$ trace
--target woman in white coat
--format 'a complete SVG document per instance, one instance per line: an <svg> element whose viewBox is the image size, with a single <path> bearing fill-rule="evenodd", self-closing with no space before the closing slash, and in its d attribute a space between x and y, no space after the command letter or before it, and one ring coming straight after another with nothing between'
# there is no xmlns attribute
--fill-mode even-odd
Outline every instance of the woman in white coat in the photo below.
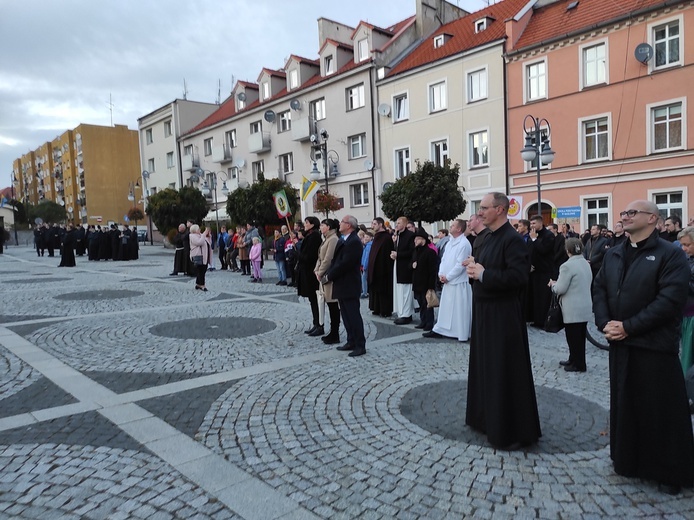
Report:
<svg viewBox="0 0 694 520"><path fill-rule="evenodd" d="M560 362L568 372L586 372L585 350L587 322L593 319L592 310L591 289L592 275L590 264L582 257L583 245L579 238L570 238L566 240L565 246L569 259L560 266L558 280L550 280L549 285L554 293L560 296L560 304L565 325L566 340L569 347L569 360Z"/></svg>

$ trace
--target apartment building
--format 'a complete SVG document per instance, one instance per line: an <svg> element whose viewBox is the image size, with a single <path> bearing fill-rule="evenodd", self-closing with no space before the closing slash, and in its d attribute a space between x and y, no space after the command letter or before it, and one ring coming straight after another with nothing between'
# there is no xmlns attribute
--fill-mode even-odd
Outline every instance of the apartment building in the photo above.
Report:
<svg viewBox="0 0 694 520"><path fill-rule="evenodd" d="M620 211L633 199L646 199L655 202L663 215L679 215L686 222L693 209L694 137L687 132L687 127L694 114L690 103L694 46L694 10L690 1L636 0L608 3L597 0L575 0L549 3L530 4L507 22L509 36L507 53L509 178L510 194L522 197L525 216L537 213L537 164L524 162L519 152L524 146L524 119L528 115L547 121L541 123L541 139L548 139L556 155L550 166L541 165L542 212L548 222L556 211L560 222L568 221L583 230L598 222L613 227ZM577 210L566 212L576 217L560 218L566 208Z"/></svg>
<svg viewBox="0 0 694 520"><path fill-rule="evenodd" d="M219 108L217 104L191 101L183 99L176 99L138 119L140 162L140 169L147 172L140 183L149 193L145 192L145 196L166 188L178 189L184 185L183 178L183 171L177 143L180 136L188 132L196 125Z"/></svg>
<svg viewBox="0 0 694 520"><path fill-rule="evenodd" d="M446 159L460 166L459 186L468 203L466 213L475 213L482 196L491 191L506 192L506 162L504 54L506 33L505 20L515 15L528 0L507 0L465 16L440 27L409 53L377 82L379 106L379 124L384 182L394 182L416 169L416 162L431 161L441 166Z"/></svg>
<svg viewBox="0 0 694 520"><path fill-rule="evenodd" d="M279 70L264 67L255 81L239 81L228 99L212 114L179 140L185 182L206 182L217 189L216 198L220 209L226 207L226 197L221 190L225 187L230 191L256 181L261 174L266 178L280 178L299 188L304 177L308 178L314 169L320 173L319 184L338 197L342 207L336 215L353 214L361 222L368 223L381 212L377 200L382 182L382 166L377 122L376 77L407 53L413 43L431 34L443 21L455 19L468 13L444 1L428 2L418 0L415 15L388 27L379 27L363 21L355 28L324 18L318 19L319 45L318 59L312 59L291 55ZM303 216L315 214L314 199L302 202L301 212Z"/></svg>
<svg viewBox="0 0 694 520"><path fill-rule="evenodd" d="M121 124L110 127L82 124L73 130L69 130L13 162L13 183L18 200L35 205L47 199L65 206L68 221L85 224L103 224L111 222L123 222L128 211L134 204L127 199L140 179L138 141L138 133Z"/></svg>

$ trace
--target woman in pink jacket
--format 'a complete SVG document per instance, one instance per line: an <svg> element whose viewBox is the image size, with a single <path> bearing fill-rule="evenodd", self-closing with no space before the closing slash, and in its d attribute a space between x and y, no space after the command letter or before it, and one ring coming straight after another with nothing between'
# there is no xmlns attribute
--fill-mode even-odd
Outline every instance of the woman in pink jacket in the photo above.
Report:
<svg viewBox="0 0 694 520"><path fill-rule="evenodd" d="M253 237L252 241L252 245L249 256L252 265L253 273L253 277L251 281L258 283L262 283L261 258L262 252L262 248L260 240L258 237Z"/></svg>
<svg viewBox="0 0 694 520"><path fill-rule="evenodd" d="M208 263L211 257L211 239L209 227L201 234L199 225L195 224L190 227L190 258L196 268L196 282L195 289L204 291L208 290L205 285L205 275L208 267Z"/></svg>

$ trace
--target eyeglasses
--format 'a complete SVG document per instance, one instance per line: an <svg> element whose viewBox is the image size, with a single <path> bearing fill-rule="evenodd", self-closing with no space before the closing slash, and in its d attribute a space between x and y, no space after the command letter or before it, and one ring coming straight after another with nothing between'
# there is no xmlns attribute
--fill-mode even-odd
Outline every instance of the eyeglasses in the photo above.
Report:
<svg viewBox="0 0 694 520"><path fill-rule="evenodd" d="M487 211L488 209L497 208L498 206L499 205L494 205L492 206L480 206L477 208L481 211Z"/></svg>
<svg viewBox="0 0 694 520"><path fill-rule="evenodd" d="M620 218L626 218L624 217L632 218L638 214L641 213L651 215L653 215L653 213L639 210L627 210L619 213Z"/></svg>

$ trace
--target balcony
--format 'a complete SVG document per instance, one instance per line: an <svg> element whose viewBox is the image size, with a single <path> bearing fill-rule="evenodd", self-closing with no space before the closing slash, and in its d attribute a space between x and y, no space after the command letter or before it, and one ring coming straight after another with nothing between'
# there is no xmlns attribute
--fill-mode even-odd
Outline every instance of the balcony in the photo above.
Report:
<svg viewBox="0 0 694 520"><path fill-rule="evenodd" d="M225 144L225 145L213 147L212 152L212 161L219 163L227 163L232 161L232 157L231 148Z"/></svg>
<svg viewBox="0 0 694 520"><path fill-rule="evenodd" d="M292 121L292 126L291 130L292 134L292 140L297 141L303 142L309 140L313 130L313 125L310 117L304 117L304 118Z"/></svg>
<svg viewBox="0 0 694 520"><path fill-rule="evenodd" d="M261 153L266 152L271 150L271 141L270 134L265 132L257 132L249 136L248 143L248 148L251 153Z"/></svg>
<svg viewBox="0 0 694 520"><path fill-rule="evenodd" d="M199 156L194 154L190 154L182 156L182 169L185 171L196 171L200 165Z"/></svg>

